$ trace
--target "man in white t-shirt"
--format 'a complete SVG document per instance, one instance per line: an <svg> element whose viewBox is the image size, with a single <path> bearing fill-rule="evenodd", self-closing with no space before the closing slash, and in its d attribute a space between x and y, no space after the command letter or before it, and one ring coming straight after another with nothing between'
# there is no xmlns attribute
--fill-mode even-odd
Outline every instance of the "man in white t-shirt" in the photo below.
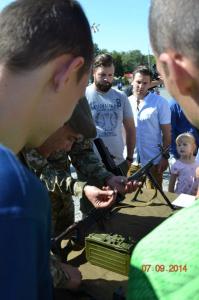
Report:
<svg viewBox="0 0 199 300"><path fill-rule="evenodd" d="M114 76L114 65L112 57L110 54L101 54L96 57L93 68L94 83L86 88L86 94L96 126L97 130L97 137L101 138L113 156L116 164L119 165L126 175L132 160L135 142L135 129L131 106L127 97L123 92L112 88L112 84ZM127 156L123 158L124 145L126 144L127 150ZM123 127L125 133L123 137Z"/></svg>
<svg viewBox="0 0 199 300"><path fill-rule="evenodd" d="M129 171L130 175L136 171L137 167L143 166L160 152L159 144L166 148L171 142L171 114L168 102L163 98L155 93L148 92L152 79L152 75L149 69L145 66L139 66L133 73L133 95L129 97L129 99L133 112L136 129L136 148L134 152L134 162ZM168 158L161 156L155 160L151 172L161 187L162 185L162 175L168 166ZM154 187L150 182L147 182L147 187L152 188Z"/></svg>

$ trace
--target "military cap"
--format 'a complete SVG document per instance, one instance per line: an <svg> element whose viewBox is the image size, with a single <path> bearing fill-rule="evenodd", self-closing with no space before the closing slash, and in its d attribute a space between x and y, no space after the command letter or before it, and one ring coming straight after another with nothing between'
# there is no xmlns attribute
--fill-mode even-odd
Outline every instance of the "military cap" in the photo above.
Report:
<svg viewBox="0 0 199 300"><path fill-rule="evenodd" d="M82 97L79 101L77 105L74 110L72 115L68 122L67 122L75 132L83 135L85 139L86 138L95 138L97 133L96 134L96 129L95 124L93 120L90 108L87 100L86 97Z"/></svg>

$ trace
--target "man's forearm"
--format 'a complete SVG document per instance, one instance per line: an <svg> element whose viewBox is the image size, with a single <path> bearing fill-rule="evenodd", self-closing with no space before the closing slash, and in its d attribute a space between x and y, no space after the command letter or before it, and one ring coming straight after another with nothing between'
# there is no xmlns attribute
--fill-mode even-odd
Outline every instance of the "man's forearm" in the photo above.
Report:
<svg viewBox="0 0 199 300"><path fill-rule="evenodd" d="M133 118L129 118L129 119L123 121L124 126L125 130L126 142L127 153L127 157L132 158L133 158L134 148L135 148L136 136L136 131Z"/></svg>
<svg viewBox="0 0 199 300"><path fill-rule="evenodd" d="M135 145L135 137L133 133L133 132L126 134L126 143L127 153L127 157L132 158L133 158L133 156Z"/></svg>
<svg viewBox="0 0 199 300"><path fill-rule="evenodd" d="M170 124L165 124L167 125L161 125L162 132L162 136L163 148L167 148L171 143L171 128Z"/></svg>

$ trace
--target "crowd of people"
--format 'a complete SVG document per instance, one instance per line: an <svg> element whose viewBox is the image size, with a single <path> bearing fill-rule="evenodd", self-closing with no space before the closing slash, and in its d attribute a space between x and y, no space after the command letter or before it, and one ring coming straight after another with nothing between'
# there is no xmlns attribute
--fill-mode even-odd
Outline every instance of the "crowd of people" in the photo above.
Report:
<svg viewBox="0 0 199 300"><path fill-rule="evenodd" d="M73 194L80 199L82 213L87 215L93 207L97 209L108 208L114 204L118 193L124 195L135 191L142 183L135 181L129 181L127 176L132 175L160 152L160 147L164 149L170 146L170 154L173 158L169 186L169 192L190 194L199 199L199 163L196 157L199 144L198 132L199 124L198 117L199 109L198 95L199 89L198 24L199 3L193 0L152 0L149 15L149 30L151 42L157 62L158 71L166 87L176 100L168 101L159 95L151 92L153 74L146 66L140 65L133 71L131 94L127 95L121 90L112 88L115 67L112 56L107 53L93 57L93 44L90 27L86 15L77 1L61 0L15 0L8 5L0 12L0 136L1 140L0 153L1 168L0 173L1 184L0 193L0 217L2 242L0 246L0 298L5 299L49 299L56 299L56 289L77 290L81 283L81 273L77 268L65 263L65 249L63 248L60 257L51 254L50 247L51 237L59 235L65 228L74 222L74 211ZM128 300L161 299L197 299L199 291L198 284L198 219L199 201L195 201L193 205L174 214L142 239L133 250L128 281ZM96 137L102 139L116 165L122 171L122 176L116 175L106 169L93 142ZM169 155L164 153L154 160L151 172L161 189L164 171L169 167ZM189 264L188 272L145 272L143 265L154 265L160 262L168 266L175 264L181 266ZM71 176L71 164L76 168L77 180ZM87 85L91 68L93 72L93 84ZM146 188L154 189L153 182L146 180Z"/></svg>

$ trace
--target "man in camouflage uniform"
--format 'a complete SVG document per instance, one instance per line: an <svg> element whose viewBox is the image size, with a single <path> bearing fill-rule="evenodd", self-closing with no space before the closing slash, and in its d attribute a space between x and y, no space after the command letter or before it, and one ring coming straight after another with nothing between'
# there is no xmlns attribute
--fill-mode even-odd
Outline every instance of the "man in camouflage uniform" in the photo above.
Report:
<svg viewBox="0 0 199 300"><path fill-rule="evenodd" d="M109 186L112 188L116 188L120 193L131 192L133 184L130 182L125 185L122 183L127 181L125 177L115 176L110 172L107 171L96 155L93 150L91 138L94 138L96 134L96 130L88 104L86 99L84 98L77 107L68 123L69 126L77 136L70 142L70 146L65 146L66 150L61 150L57 151L57 138L53 141L51 137L41 146L37 149L25 150L23 152L29 165L36 173L45 184L50 194L52 202L52 212L53 234L57 235L74 222L74 206L72 198L72 195L76 196L81 199L84 194L90 202L96 207L101 207L106 205L105 202L101 203L99 199L95 199L95 194L97 193L102 194L106 192L96 188L95 186L101 188L104 186ZM88 178L88 181L80 181L71 177L71 172L70 168L71 162L76 170ZM80 142L78 137L84 137L84 139Z"/></svg>
<svg viewBox="0 0 199 300"><path fill-rule="evenodd" d="M53 235L57 235L74 222L74 207L72 195L81 198L84 193L94 206L99 207L105 206L105 202L100 202L100 195L108 193L108 191L103 191L93 186L87 185L87 182L78 181L71 177L70 164L72 163L79 170L89 178L93 178L94 182L98 181L98 186L101 187L104 185L113 186L119 190L124 192L131 191L132 187L132 183L127 183L125 187L120 181L126 179L125 177L115 176L106 170L93 151L92 146L92 142L88 139L96 136L96 130L92 118L88 104L84 97L76 108L71 118L67 123L69 127L68 131L72 130L72 134L67 136L67 132L65 132L64 140L68 141L64 148L68 150L55 151L59 148L58 138L63 139L63 134L60 138L56 132L53 139L52 135L43 145L36 149L28 150L24 149L23 154L30 168L34 170L39 177L45 184L50 194L52 202L52 213ZM54 286L59 287L67 287L66 272L59 268L60 264L53 258L51 266L51 270L54 280ZM108 204L112 204L114 197L110 193ZM72 151L67 152L71 147L75 141L75 146ZM83 142L79 142L79 137L86 137ZM90 180L88 184L93 184Z"/></svg>
<svg viewBox="0 0 199 300"><path fill-rule="evenodd" d="M83 174L89 178L93 178L89 180L89 185L97 185L101 187L106 184L106 186L113 175L105 169L101 162L98 159L92 149L92 141L88 139L84 139L82 142L76 143L69 153L63 150L57 151L47 158L45 158L35 149L31 149L30 151L26 151L26 157L31 168L35 170L36 173L45 184L49 192L51 198L52 212L53 235L59 235L65 228L74 223L74 205L72 195L73 195L81 199L84 194L84 188L87 182L76 180L71 175L70 165L72 163L76 170L80 170ZM88 207L93 206L87 199Z"/></svg>

